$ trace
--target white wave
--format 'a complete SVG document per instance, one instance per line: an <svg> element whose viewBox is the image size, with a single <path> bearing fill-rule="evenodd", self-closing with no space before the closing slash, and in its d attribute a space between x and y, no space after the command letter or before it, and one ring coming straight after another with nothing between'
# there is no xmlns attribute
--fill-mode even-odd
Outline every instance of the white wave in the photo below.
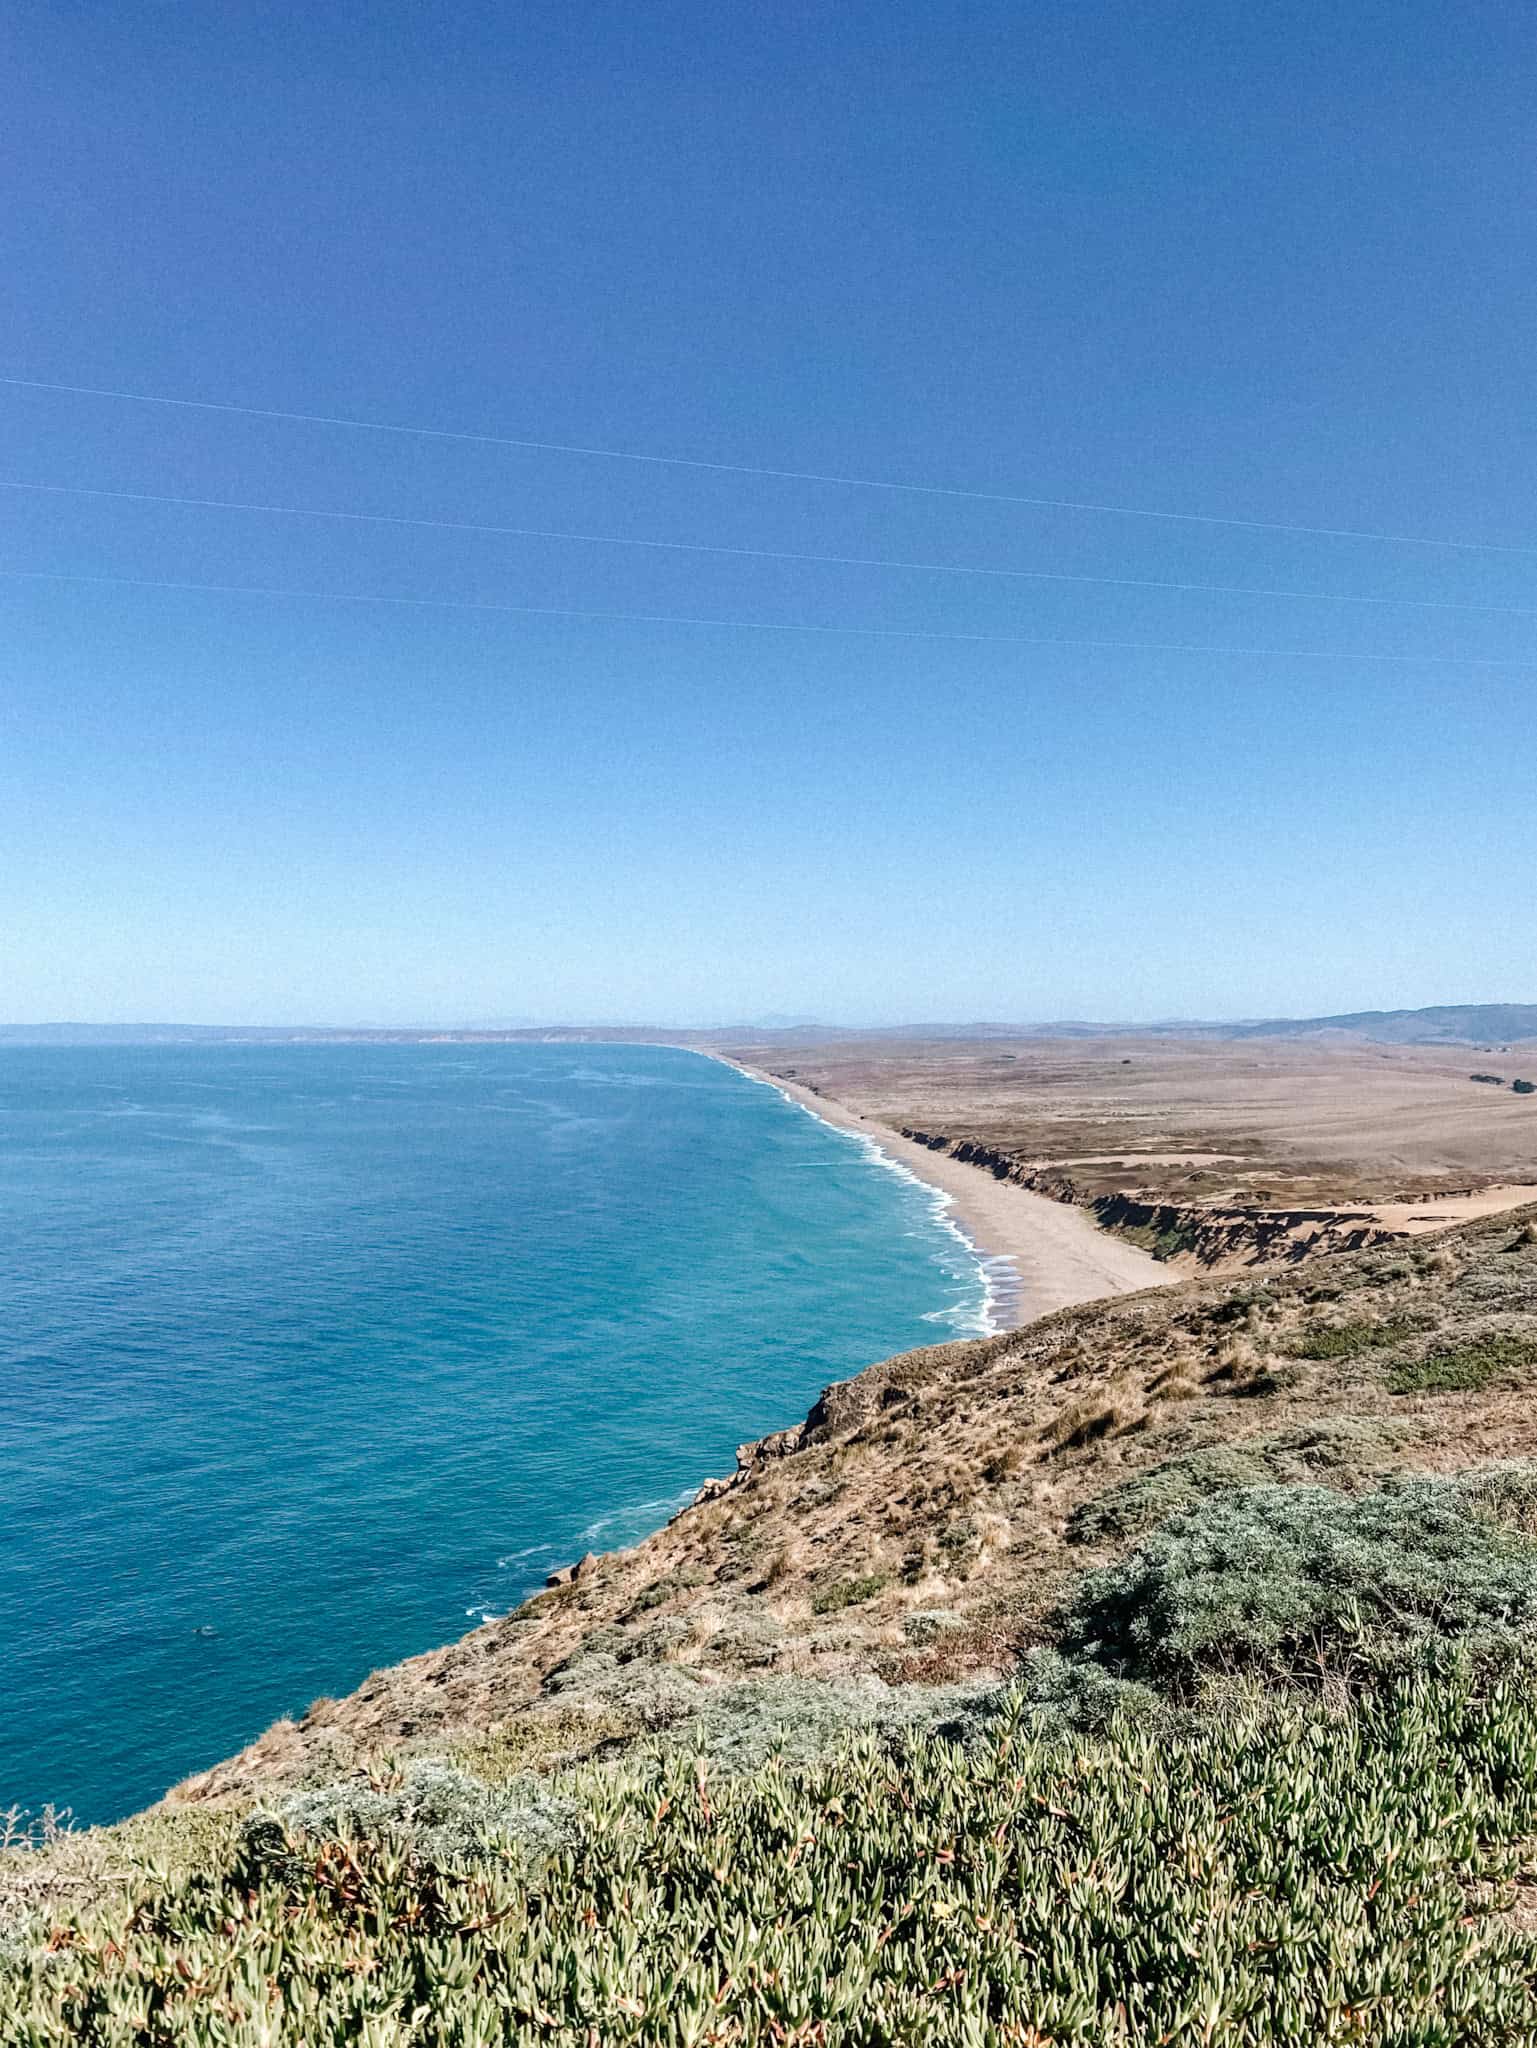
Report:
<svg viewBox="0 0 1537 2048"><path fill-rule="evenodd" d="M496 1560L498 1569L508 1569L538 1557L551 1557L554 1553L554 1546L548 1543L539 1543L501 1557Z"/></svg>
<svg viewBox="0 0 1537 2048"><path fill-rule="evenodd" d="M600 1517L579 1532L579 1541L594 1543L617 1534L629 1541L638 1540L692 1502L703 1481L695 1481L680 1493L622 1505Z"/></svg>
<svg viewBox="0 0 1537 2048"><path fill-rule="evenodd" d="M923 1316L924 1321L950 1324L960 1335L977 1336L995 1335L1001 1326L999 1316L1002 1294L997 1267L1014 1273L1008 1261L994 1259L985 1254L951 1213L956 1200L950 1192L937 1188L885 1151L875 1138L833 1122L769 1077L752 1073L727 1061L720 1061L747 1080L766 1087L839 1137L853 1142L867 1161L916 1189L930 1206L931 1220L954 1239L975 1275L970 1303L954 1303Z"/></svg>

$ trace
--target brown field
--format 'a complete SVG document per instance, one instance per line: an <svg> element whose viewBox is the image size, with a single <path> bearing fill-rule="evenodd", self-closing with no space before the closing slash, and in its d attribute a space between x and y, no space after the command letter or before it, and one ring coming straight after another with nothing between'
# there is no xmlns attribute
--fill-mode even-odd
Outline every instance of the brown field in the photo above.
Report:
<svg viewBox="0 0 1537 2048"><path fill-rule="evenodd" d="M1537 1077L1537 1051L1505 1055L1463 1047L1416 1047L1258 1039L1184 1039L1147 1035L1112 1039L852 1040L807 1044L734 1042L727 1050L742 1061L811 1089L888 1126L983 1142L1023 1163L1061 1166L1082 1198L1130 1189L1183 1203L1243 1203L1282 1207L1392 1203L1411 1211L1436 1198L1435 1226L1458 1220L1475 1210L1448 1197L1509 1186L1501 1205L1527 1198L1537 1179L1537 1099L1470 1080L1478 1070Z"/></svg>

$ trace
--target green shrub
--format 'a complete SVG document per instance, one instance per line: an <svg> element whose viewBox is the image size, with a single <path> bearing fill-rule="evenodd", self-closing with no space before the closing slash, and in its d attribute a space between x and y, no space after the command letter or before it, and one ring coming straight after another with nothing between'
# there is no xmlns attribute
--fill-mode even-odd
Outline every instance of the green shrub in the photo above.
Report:
<svg viewBox="0 0 1537 2048"><path fill-rule="evenodd" d="M1165 1524L1120 1564L1086 1575L1066 1617L1062 1646L1070 1653L1189 1698L1209 1674L1253 1672L1270 1679L1317 1683L1326 1678L1359 1683L1432 1646L1462 1645L1484 1655L1516 1650L1537 1622L1537 1547L1479 1514L1458 1482L1412 1478L1354 1499L1314 1486L1252 1487L1217 1497Z"/></svg>
<svg viewBox="0 0 1537 2048"><path fill-rule="evenodd" d="M1128 1242L1148 1252L1158 1262L1168 1262L1199 1247L1199 1233L1193 1222L1181 1218L1162 1224L1114 1224L1108 1225Z"/></svg>
<svg viewBox="0 0 1537 2048"><path fill-rule="evenodd" d="M697 1702L700 1681L692 1668L662 1659L632 1657L624 1661L609 1648L593 1649L584 1644L579 1651L551 1672L545 1682L545 1692L568 1710L613 1711L631 1726L658 1730L686 1717Z"/></svg>
<svg viewBox="0 0 1537 2048"><path fill-rule="evenodd" d="M760 1670L772 1666L784 1652L788 1644L787 1631L772 1610L757 1602L738 1601L709 1639L709 1653L712 1664L732 1663Z"/></svg>
<svg viewBox="0 0 1537 2048"><path fill-rule="evenodd" d="M1428 1353L1424 1358L1395 1363L1388 1376L1388 1389L1397 1395L1451 1391L1478 1391L1498 1379L1524 1374L1537 1366L1537 1341L1517 1335L1499 1334L1471 1340L1457 1346Z"/></svg>
<svg viewBox="0 0 1537 2048"><path fill-rule="evenodd" d="M863 1603L877 1596L889 1582L888 1574L877 1572L850 1579L830 1581L818 1587L813 1593L811 1601L812 1612L817 1615L826 1615Z"/></svg>
<svg viewBox="0 0 1537 2048"><path fill-rule="evenodd" d="M351 1780L300 1793L285 1803L277 1816L253 1823L252 1846L258 1853L277 1836L310 1841L365 1840L401 1847L418 1859L438 1866L459 1865L494 1856L532 1870L575 1841L575 1810L570 1801L555 1796L543 1780L528 1774L496 1786L462 1769L434 1758L419 1758L387 1782Z"/></svg>
<svg viewBox="0 0 1537 2048"><path fill-rule="evenodd" d="M1274 1306L1274 1295L1267 1283L1252 1287L1237 1287L1213 1304L1207 1312L1205 1320L1211 1325L1218 1328L1253 1321L1263 1315Z"/></svg>
<svg viewBox="0 0 1537 2048"><path fill-rule="evenodd" d="M908 1642L918 1645L932 1643L945 1635L968 1627L966 1617L953 1609L926 1609L909 1612L903 1621L903 1632Z"/></svg>
<svg viewBox="0 0 1537 2048"><path fill-rule="evenodd" d="M0 1984L6 2048L343 2048L491 2048L719 2044L813 2048L994 2048L1026 2043L1125 2048L1373 2043L1375 2048L1487 2048L1537 2039L1533 1946L1505 1918L1522 1843L1537 1827L1537 1704L1519 1688L1420 1679L1342 1719L1307 1704L1232 1717L1178 1742L1114 1719L1105 1737L1040 1741L1009 1721L973 1749L919 1736L888 1749L864 1741L809 1770L778 1765L723 1783L685 1757L659 1769L585 1767L560 1782L581 1823L534 1887L495 1863L439 1872L388 1843L319 1844L293 1836L277 1858L237 1847L182 1878L146 1873L114 1903L33 1942Z"/></svg>
<svg viewBox="0 0 1537 2048"><path fill-rule="evenodd" d="M1026 1652L1020 1675L1020 1696L1034 1724L1045 1732L1104 1733L1120 1725L1138 1724L1145 1729L1172 1726L1169 1702L1151 1688L1110 1672L1092 1661L1064 1656L1057 1650L1038 1648Z"/></svg>
<svg viewBox="0 0 1537 2048"><path fill-rule="evenodd" d="M1406 1427L1370 1418L1344 1418L1291 1426L1237 1443L1204 1447L1163 1462L1116 1485L1075 1510L1064 1533L1075 1544L1123 1543L1219 1493L1285 1479L1305 1479L1322 1470L1351 1480L1379 1469L1389 1460Z"/></svg>
<svg viewBox="0 0 1537 2048"><path fill-rule="evenodd" d="M1527 1079L1519 1078L1512 1082L1512 1088L1515 1093L1525 1095L1537 1093L1537 1084Z"/></svg>
<svg viewBox="0 0 1537 2048"><path fill-rule="evenodd" d="M654 1757L684 1753L706 1759L712 1770L735 1775L760 1769L776 1759L802 1765L820 1764L844 1751L853 1737L886 1744L940 1728L975 1730L987 1725L999 1710L1000 1688L995 1678L941 1685L889 1685L873 1675L833 1679L777 1674L735 1682L712 1690L688 1719L654 1738L646 1753Z"/></svg>
<svg viewBox="0 0 1537 2048"><path fill-rule="evenodd" d="M1258 1484L1273 1476L1260 1456L1240 1446L1219 1445L1196 1450L1158 1465L1119 1484L1077 1508L1067 1522L1066 1539L1075 1544L1096 1544L1128 1540L1217 1493Z"/></svg>
<svg viewBox="0 0 1537 2048"><path fill-rule="evenodd" d="M1311 1477L1320 1469L1352 1477L1371 1474L1400 1455L1403 1444L1415 1434L1414 1425L1394 1419L1343 1416L1296 1423L1252 1441L1248 1448L1262 1450L1277 1476Z"/></svg>
<svg viewBox="0 0 1537 2048"><path fill-rule="evenodd" d="M679 1587L671 1576L656 1580L641 1590L626 1612L625 1619L636 1618L659 1607L675 1594Z"/></svg>
<svg viewBox="0 0 1537 2048"><path fill-rule="evenodd" d="M1347 1360L1399 1342L1413 1334L1413 1326L1405 1323L1375 1323L1367 1320L1334 1324L1316 1324L1293 1339L1287 1341L1285 1347L1290 1356L1314 1361Z"/></svg>

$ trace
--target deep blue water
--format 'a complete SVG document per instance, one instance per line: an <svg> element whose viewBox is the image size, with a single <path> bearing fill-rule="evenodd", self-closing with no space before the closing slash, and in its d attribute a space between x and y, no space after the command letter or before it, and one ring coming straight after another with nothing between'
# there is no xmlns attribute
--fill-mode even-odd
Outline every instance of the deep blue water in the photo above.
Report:
<svg viewBox="0 0 1537 2048"><path fill-rule="evenodd" d="M795 1421L826 1382L891 1352L983 1326L982 1271L924 1191L765 1086L683 1051L613 1045L8 1049L0 1053L0 1806L59 1803L89 1822L119 1817L243 1744L271 1721L516 1604L559 1561L631 1540L656 1525L747 1438Z"/></svg>

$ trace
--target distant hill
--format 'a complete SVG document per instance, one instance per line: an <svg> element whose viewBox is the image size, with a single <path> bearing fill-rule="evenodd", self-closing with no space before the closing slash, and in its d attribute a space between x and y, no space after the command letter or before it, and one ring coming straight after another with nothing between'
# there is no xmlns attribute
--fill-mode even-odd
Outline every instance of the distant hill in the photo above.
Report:
<svg viewBox="0 0 1537 2048"><path fill-rule="evenodd" d="M508 1041L655 1042L727 1046L771 1042L800 1045L858 1039L991 1040L1098 1038L1143 1036L1221 1038L1347 1036L1371 1043L1492 1047L1537 1040L1537 1003L1440 1005L1417 1009L1372 1010L1326 1016L1218 1022L1197 1020L916 1023L900 1026L850 1027L781 1018L712 1029L660 1024L477 1025L397 1027L257 1026L61 1023L0 1025L0 1047L247 1043Z"/></svg>
<svg viewBox="0 0 1537 2048"><path fill-rule="evenodd" d="M1307 1019L1266 1021L1229 1028L1232 1036L1302 1036L1338 1033L1353 1035L1373 1042L1407 1044L1499 1045L1537 1039L1537 1004L1472 1004L1432 1006L1418 1009L1365 1011Z"/></svg>
<svg viewBox="0 0 1537 2048"><path fill-rule="evenodd" d="M1537 1040L1537 1004L1446 1004L1416 1009L1373 1010L1300 1018L1249 1019L1233 1022L1187 1019L1093 1021L1070 1019L1009 1024L988 1022L918 1024L860 1029L825 1027L800 1033L784 1030L762 1032L762 1038L795 1039L803 1043L848 1039L945 1040L1097 1039L1127 1037L1202 1038L1221 1039L1346 1036L1377 1044L1498 1046ZM746 1041L752 1027L687 1035L693 1039L726 1043Z"/></svg>
<svg viewBox="0 0 1537 2048"><path fill-rule="evenodd" d="M1044 1039L1092 1039L1122 1037L1221 1038L1352 1036L1368 1042L1411 1045L1499 1046L1537 1040L1537 1003L1440 1005L1416 1009L1372 1010L1303 1018L1257 1019L1229 1022L1189 1019L1162 1019L1148 1022L1065 1020L1024 1024L970 1023L896 1027L862 1031L830 1029L805 1033L806 1038ZM722 1040L738 1034L714 1033Z"/></svg>

